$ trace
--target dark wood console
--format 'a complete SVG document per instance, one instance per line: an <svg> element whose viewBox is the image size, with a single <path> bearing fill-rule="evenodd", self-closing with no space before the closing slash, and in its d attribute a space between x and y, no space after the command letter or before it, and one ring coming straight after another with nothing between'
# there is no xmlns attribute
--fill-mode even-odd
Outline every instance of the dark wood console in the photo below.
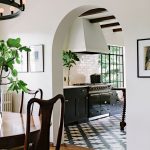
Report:
<svg viewBox="0 0 150 150"><path fill-rule="evenodd" d="M125 119L126 113L126 88L112 88L112 90L117 90L115 91L119 90L120 92L120 89L123 93L124 100L122 114L122 119L120 123L120 129L123 130L124 130L124 128L126 125Z"/></svg>

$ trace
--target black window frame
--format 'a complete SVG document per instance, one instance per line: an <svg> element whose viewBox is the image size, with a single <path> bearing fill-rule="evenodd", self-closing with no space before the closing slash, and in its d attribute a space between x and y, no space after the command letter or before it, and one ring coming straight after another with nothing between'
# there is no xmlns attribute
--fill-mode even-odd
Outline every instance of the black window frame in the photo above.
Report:
<svg viewBox="0 0 150 150"><path fill-rule="evenodd" d="M109 45L108 48L109 46L110 53L108 54L103 54L105 53L100 54L100 58L101 72L101 82L106 83L112 83L114 87L120 88L118 87L124 87L124 54L123 56L124 52L124 47L122 46L115 46ZM113 51L115 48L116 50L113 53Z"/></svg>

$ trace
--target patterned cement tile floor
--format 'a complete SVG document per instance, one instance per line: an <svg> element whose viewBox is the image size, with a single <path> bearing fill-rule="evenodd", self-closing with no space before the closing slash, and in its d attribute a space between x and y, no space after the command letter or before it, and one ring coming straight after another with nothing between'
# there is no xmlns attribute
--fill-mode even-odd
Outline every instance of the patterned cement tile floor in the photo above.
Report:
<svg viewBox="0 0 150 150"><path fill-rule="evenodd" d="M126 150L126 132L124 131L125 132L120 131L120 125L119 127L121 115L114 115L116 116L112 116L91 121L87 123L83 123L74 125L68 126L65 127L65 143L74 144L80 146L87 147L91 148L95 150Z"/></svg>

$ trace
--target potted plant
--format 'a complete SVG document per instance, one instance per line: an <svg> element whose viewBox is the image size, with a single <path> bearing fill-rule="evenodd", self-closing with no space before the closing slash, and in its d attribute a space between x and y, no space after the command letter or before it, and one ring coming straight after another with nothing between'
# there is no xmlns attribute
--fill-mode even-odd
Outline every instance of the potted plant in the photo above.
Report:
<svg viewBox="0 0 150 150"><path fill-rule="evenodd" d="M70 50L68 51L63 51L63 66L67 67L68 69L68 77L67 82L69 86L70 84L70 71L71 67L74 67L72 66L76 64L76 61L79 61L79 59L76 53L75 53Z"/></svg>
<svg viewBox="0 0 150 150"><path fill-rule="evenodd" d="M23 80L19 80L18 77L18 72L16 67L15 69L15 65L16 63L20 64L20 57L19 53L23 52L24 51L26 52L31 51L30 48L26 47L27 46L22 46L20 38L14 39L9 38L7 41L1 40L0 43L0 96L1 94L1 86L3 85L7 85L9 86L8 89L9 90L18 92L20 90L27 92L27 85ZM2 112L1 103L1 95L0 98L0 112Z"/></svg>

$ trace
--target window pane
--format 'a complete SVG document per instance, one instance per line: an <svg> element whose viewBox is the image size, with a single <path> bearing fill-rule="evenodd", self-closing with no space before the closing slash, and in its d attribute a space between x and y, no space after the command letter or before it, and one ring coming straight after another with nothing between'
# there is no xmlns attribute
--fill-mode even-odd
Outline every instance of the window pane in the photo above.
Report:
<svg viewBox="0 0 150 150"><path fill-rule="evenodd" d="M123 47L120 47L120 55L123 55Z"/></svg>
<svg viewBox="0 0 150 150"><path fill-rule="evenodd" d="M121 47L113 46L109 46L110 50L110 54L101 54L101 57L98 58L102 60L101 65L101 72L102 82L107 83L114 83L112 84L116 87L123 87L124 83L123 78L123 48Z"/></svg>
<svg viewBox="0 0 150 150"><path fill-rule="evenodd" d="M117 51L117 54L120 55L120 47L116 47Z"/></svg>

